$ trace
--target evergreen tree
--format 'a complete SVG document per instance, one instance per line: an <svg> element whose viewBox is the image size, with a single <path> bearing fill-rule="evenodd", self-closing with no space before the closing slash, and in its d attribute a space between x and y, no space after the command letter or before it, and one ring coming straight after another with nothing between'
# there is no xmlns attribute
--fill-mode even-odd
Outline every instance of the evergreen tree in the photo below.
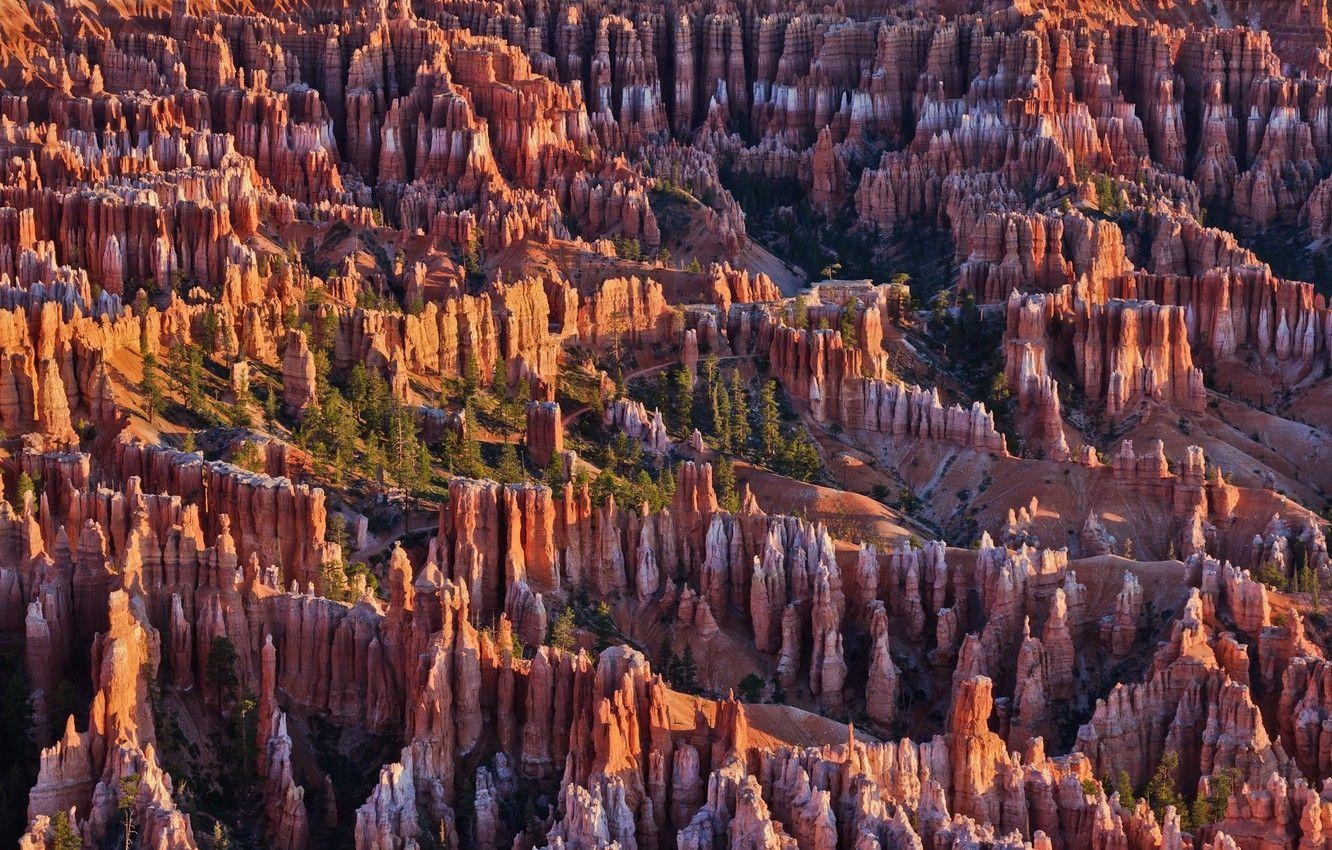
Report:
<svg viewBox="0 0 1332 850"><path fill-rule="evenodd" d="M576 646L576 629L573 609L566 606L554 620L550 622L546 643L552 647L571 652Z"/></svg>
<svg viewBox="0 0 1332 850"><path fill-rule="evenodd" d="M1116 791L1121 807L1127 811L1132 809L1135 803L1135 797L1131 781L1127 771L1120 769L1116 776Z"/></svg>
<svg viewBox="0 0 1332 850"><path fill-rule="evenodd" d="M391 426L390 415L397 404L387 380L376 371L368 374L366 395L363 405L356 411L367 428L377 432L381 436L387 436Z"/></svg>
<svg viewBox="0 0 1332 850"><path fill-rule="evenodd" d="M203 314L201 337L201 343L207 350L214 351L218 348L217 339L220 326L215 305L210 305Z"/></svg>
<svg viewBox="0 0 1332 850"><path fill-rule="evenodd" d="M191 345L186 348L183 356L184 376L183 384L186 407L191 411L200 412L204 410L206 403L202 391L203 369L203 354L197 346Z"/></svg>
<svg viewBox="0 0 1332 850"><path fill-rule="evenodd" d="M670 403L666 411L671 429L677 433L688 435L692 429L693 384L687 369L682 364L671 370L669 391Z"/></svg>
<svg viewBox="0 0 1332 850"><path fill-rule="evenodd" d="M607 498L615 493L617 489L617 482L613 473L607 468L603 468L591 485L590 494L595 504L603 504Z"/></svg>
<svg viewBox="0 0 1332 850"><path fill-rule="evenodd" d="M16 494L17 504L21 506L30 498L36 499L37 491L36 484L33 478L25 471L20 473L17 481Z"/></svg>
<svg viewBox="0 0 1332 850"><path fill-rule="evenodd" d="M771 462L777 455L781 448L782 440L780 422L780 409L776 396L776 381L765 381L760 390L759 404L756 413L756 430L758 435L760 456L766 462Z"/></svg>
<svg viewBox="0 0 1332 850"><path fill-rule="evenodd" d="M53 850L82 850L82 841L73 828L66 811L62 810L56 813L53 819Z"/></svg>
<svg viewBox="0 0 1332 850"><path fill-rule="evenodd" d="M480 384L480 365L474 352L469 351L464 360L461 390L464 400L473 398Z"/></svg>
<svg viewBox="0 0 1332 850"><path fill-rule="evenodd" d="M1216 822L1225 818L1228 801L1239 781L1238 772L1234 767L1215 772L1209 777L1207 793L1199 793L1194 801L1192 809L1192 825L1199 827Z"/></svg>
<svg viewBox="0 0 1332 850"><path fill-rule="evenodd" d="M668 371L662 370L657 373L656 398L656 407L663 411L668 411L671 405L670 377Z"/></svg>
<svg viewBox="0 0 1332 850"><path fill-rule="evenodd" d="M143 356L143 375L141 387L144 398L146 418L150 421L154 419L163 411L163 399L157 367L157 360L154 354L148 353Z"/></svg>
<svg viewBox="0 0 1332 850"><path fill-rule="evenodd" d="M668 631L664 637L659 652L657 663L668 685L674 686L674 673L678 663L677 658L674 653L671 635Z"/></svg>
<svg viewBox="0 0 1332 850"><path fill-rule="evenodd" d="M809 324L808 298L802 293L795 298L792 320L792 326L798 329L803 329L808 328Z"/></svg>
<svg viewBox="0 0 1332 850"><path fill-rule="evenodd" d="M857 298L853 298L843 307L839 325L839 330L844 348L854 348L857 344L856 318L860 307L860 303Z"/></svg>
<svg viewBox="0 0 1332 850"><path fill-rule="evenodd" d="M520 379L514 389L506 392L502 398L498 413L500 418L508 428L510 432L518 432L525 429L526 421L526 408L531 399L531 390L530 383L525 379Z"/></svg>
<svg viewBox="0 0 1332 850"><path fill-rule="evenodd" d="M675 493L676 489L676 478L672 468L668 465L665 465L660 474L657 481L657 487L666 502L670 501Z"/></svg>
<svg viewBox="0 0 1332 850"><path fill-rule="evenodd" d="M258 445L254 441L245 440L232 452L231 465L254 472L261 472L264 466Z"/></svg>
<svg viewBox="0 0 1332 850"><path fill-rule="evenodd" d="M947 290L942 290L932 299L931 306L932 311L931 328L935 331L941 330L948 321L951 304L951 293Z"/></svg>
<svg viewBox="0 0 1332 850"><path fill-rule="evenodd" d="M553 455L545 470L543 476L543 482L558 494L563 488L566 482L565 465L563 458L557 455Z"/></svg>
<svg viewBox="0 0 1332 850"><path fill-rule="evenodd" d="M701 416L696 416L696 427L705 435L715 436L717 428L718 390L718 359L715 354L710 353L699 363L699 382L703 389L703 403L696 406Z"/></svg>
<svg viewBox="0 0 1332 850"><path fill-rule="evenodd" d="M454 470L460 475L471 478L479 478L484 477L486 470L482 457L479 443L475 436L475 418L469 415L465 417L464 429L458 443L458 448L454 463Z"/></svg>
<svg viewBox="0 0 1332 850"><path fill-rule="evenodd" d="M797 431L790 436L779 441L778 453L773 463L775 469L784 475L808 482L813 480L818 475L821 465L817 449L810 437L802 431Z"/></svg>
<svg viewBox="0 0 1332 850"><path fill-rule="evenodd" d="M266 392L263 403L263 410L266 425L271 427L277 423L277 391L275 387L269 385Z"/></svg>
<svg viewBox="0 0 1332 850"><path fill-rule="evenodd" d="M351 460L353 448L357 439L357 423L351 406L337 393L331 393L327 403L323 408L325 412L323 423L325 430L326 452L333 464L341 471Z"/></svg>
<svg viewBox="0 0 1332 850"><path fill-rule="evenodd" d="M36 780L36 768L39 758L39 751L32 734L33 722L30 690L18 656L0 657L0 728L6 731L0 738L0 827L7 835L18 836L27 826L26 810L29 789Z"/></svg>
<svg viewBox="0 0 1332 850"><path fill-rule="evenodd" d="M722 455L715 464L713 480L719 504L722 508L734 514L739 511L739 501L736 489L736 479L734 467L730 460Z"/></svg>
<svg viewBox="0 0 1332 850"><path fill-rule="evenodd" d="M331 370L331 364L328 352L317 347L313 352L313 357L315 368L315 384L316 396L322 400L326 400L332 390L329 378Z"/></svg>
<svg viewBox="0 0 1332 850"><path fill-rule="evenodd" d="M757 703L761 701L764 688L766 684L765 679L754 673L749 673L739 682L737 688L742 701L748 703Z"/></svg>
<svg viewBox="0 0 1332 850"><path fill-rule="evenodd" d="M433 461L429 448L424 441L418 441L415 476L416 490L430 484L434 474Z"/></svg>
<svg viewBox="0 0 1332 850"><path fill-rule="evenodd" d="M213 637L209 646L206 667L209 682L217 689L217 695L220 706L227 706L235 696L239 685L237 670L238 655L232 641L224 636Z"/></svg>
<svg viewBox="0 0 1332 850"><path fill-rule="evenodd" d="M366 474L369 478L377 482L383 483L386 469L386 458L383 440L379 433L371 431L365 438L365 443L363 467Z"/></svg>
<svg viewBox="0 0 1332 850"><path fill-rule="evenodd" d="M646 502L653 512L658 512L664 507L668 500L663 498L658 487L646 470L640 468L635 477L633 484L635 504L640 505Z"/></svg>
<svg viewBox="0 0 1332 850"><path fill-rule="evenodd" d="M711 396L713 403L713 431L719 450L724 454L730 454L738 452L741 447L735 445L732 424L732 408L729 390L719 381Z"/></svg>
<svg viewBox="0 0 1332 850"><path fill-rule="evenodd" d="M504 370L498 363L492 373L490 392L497 400L504 400L510 396L510 388L507 381L507 376Z"/></svg>
<svg viewBox="0 0 1332 850"><path fill-rule="evenodd" d="M688 693L697 693L699 689L697 677L698 673L697 665L691 645L687 644L680 658L680 689Z"/></svg>
<svg viewBox="0 0 1332 850"><path fill-rule="evenodd" d="M507 442L502 445L496 472L496 479L501 483L520 483L526 480L527 476L513 443Z"/></svg>
<svg viewBox="0 0 1332 850"><path fill-rule="evenodd" d="M350 369L345 380L345 394L354 411L358 413L364 408L369 397L369 375L363 363L357 362Z"/></svg>
<svg viewBox="0 0 1332 850"><path fill-rule="evenodd" d="M394 402L385 414L388 425L385 443L386 466L400 486L410 491L419 489L421 482L419 474L420 466L421 445L416 430L414 415L411 410Z"/></svg>
<svg viewBox="0 0 1332 850"><path fill-rule="evenodd" d="M134 773L121 778L118 786L117 809L121 821L123 845L124 850L129 850L137 844L137 824L136 805L139 792L140 774Z"/></svg>
<svg viewBox="0 0 1332 850"><path fill-rule="evenodd" d="M730 438L733 450L739 453L744 453L747 448L751 433L749 418L749 396L738 369L731 370L730 381L730 408L731 414L730 429Z"/></svg>
<svg viewBox="0 0 1332 850"><path fill-rule="evenodd" d="M1175 785L1175 774L1178 768L1178 754L1172 751L1166 751L1159 763L1147 787L1147 799L1159 821L1164 821L1166 806L1174 806L1182 818L1185 814L1183 798Z"/></svg>

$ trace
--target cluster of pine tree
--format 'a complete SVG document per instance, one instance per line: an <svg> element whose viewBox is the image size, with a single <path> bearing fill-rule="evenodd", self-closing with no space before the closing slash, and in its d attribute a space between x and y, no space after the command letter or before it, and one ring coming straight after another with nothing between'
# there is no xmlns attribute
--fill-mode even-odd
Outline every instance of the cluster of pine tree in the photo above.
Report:
<svg viewBox="0 0 1332 850"><path fill-rule="evenodd" d="M818 475L821 464L816 446L804 429L784 421L776 381L762 380L756 397L737 369L721 370L717 358L710 354L699 365L697 387L691 385L687 371L679 366L658 384L658 398L670 429L686 437L695 427L725 459L714 466L714 482L729 478L733 487L733 471L727 471L727 457L738 456L768 467L781 474L804 481L811 481ZM720 498L728 501L734 494L718 485Z"/></svg>
<svg viewBox="0 0 1332 850"><path fill-rule="evenodd" d="M316 403L305 412L296 434L297 442L330 468L336 479L355 471L377 480L389 480L409 491L419 490L432 477L432 460L428 447L419 439L414 411L397 400L383 377L358 363L347 372L341 387L334 385L320 365L324 352L321 348L316 355Z"/></svg>
<svg viewBox="0 0 1332 850"><path fill-rule="evenodd" d="M671 688L684 693L698 694L702 691L699 683L697 662L691 646L688 643L680 654L675 653L671 639L668 635L664 640L660 652L659 666L662 671L662 677Z"/></svg>

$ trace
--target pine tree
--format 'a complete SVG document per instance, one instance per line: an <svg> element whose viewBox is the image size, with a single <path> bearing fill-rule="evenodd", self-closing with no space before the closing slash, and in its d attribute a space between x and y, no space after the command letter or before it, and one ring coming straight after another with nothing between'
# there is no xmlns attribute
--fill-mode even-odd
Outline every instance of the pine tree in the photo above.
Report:
<svg viewBox="0 0 1332 850"><path fill-rule="evenodd" d="M666 411L670 408L670 376L666 370L657 372L656 398L656 407L661 410Z"/></svg>
<svg viewBox="0 0 1332 850"><path fill-rule="evenodd" d="M202 391L203 367L203 354L197 346L192 345L187 347L184 356L184 392L186 405L189 410L199 412L205 408L205 402Z"/></svg>
<svg viewBox="0 0 1332 850"><path fill-rule="evenodd" d="M712 394L713 404L713 431L719 450L724 454L731 454L736 452L741 448L734 445L734 440L732 422L732 408L730 395L728 390L719 380L717 386Z"/></svg>
<svg viewBox="0 0 1332 850"><path fill-rule="evenodd" d="M202 321L201 343L209 350L217 350L217 338L219 330L219 323L215 306L210 305L204 313Z"/></svg>
<svg viewBox="0 0 1332 850"><path fill-rule="evenodd" d="M386 413L387 427L385 446L387 467L399 485L410 491L418 489L421 483L418 475L421 446L417 435L413 413L404 406L394 403Z"/></svg>
<svg viewBox="0 0 1332 850"><path fill-rule="evenodd" d="M668 685L674 686L674 675L678 662L673 650L673 644L671 636L668 631L663 640L659 653L657 663Z"/></svg>
<svg viewBox="0 0 1332 850"><path fill-rule="evenodd" d="M780 439L777 455L773 460L773 466L779 473L807 482L811 481L818 475L821 465L817 449L809 436L803 432L795 432L790 437Z"/></svg>
<svg viewBox="0 0 1332 850"><path fill-rule="evenodd" d="M220 706L227 706L235 696L239 683L237 668L238 656L232 641L223 635L212 639L209 648L206 664L207 679L215 687Z"/></svg>
<svg viewBox="0 0 1332 850"><path fill-rule="evenodd" d="M269 385L266 392L263 404L265 422L270 428L277 423L277 391L275 387Z"/></svg>
<svg viewBox="0 0 1332 850"><path fill-rule="evenodd" d="M348 372L345 382L345 396L358 416L364 408L369 396L369 375L363 363L356 362Z"/></svg>
<svg viewBox="0 0 1332 850"><path fill-rule="evenodd" d="M704 404L698 405L703 415L695 425L704 435L715 435L717 428L718 404L717 400L718 390L718 359L715 354L710 353L699 363L699 381L703 389L703 396Z"/></svg>
<svg viewBox="0 0 1332 850"><path fill-rule="evenodd" d="M721 456L715 465L713 480L719 504L723 509L732 513L737 513L739 509L739 501L736 489L736 479L734 467L728 458Z"/></svg>
<svg viewBox="0 0 1332 850"><path fill-rule="evenodd" d="M573 608L565 606L557 618L551 621L546 642L549 646L571 652L576 646L576 629Z"/></svg>
<svg viewBox="0 0 1332 850"><path fill-rule="evenodd" d="M640 468L635 476L633 484L636 504L647 503L653 512L659 512L664 507L668 500L663 498L657 485L646 470Z"/></svg>
<svg viewBox="0 0 1332 850"><path fill-rule="evenodd" d="M939 330L945 325L949 317L949 311L951 307L951 296L948 290L943 290L936 294L931 303L932 313L932 330Z"/></svg>
<svg viewBox="0 0 1332 850"><path fill-rule="evenodd" d="M33 478L25 471L20 473L17 481L16 494L16 498L17 504L21 506L30 498L36 498L36 484Z"/></svg>
<svg viewBox="0 0 1332 850"><path fill-rule="evenodd" d="M688 435L692 428L693 383L686 368L681 365L670 371L670 404L666 411L670 423L671 429L680 434Z"/></svg>
<svg viewBox="0 0 1332 850"><path fill-rule="evenodd" d="M154 354L148 353L143 356L143 367L142 390L144 398L146 418L150 421L154 419L162 412L163 404L163 398L157 368L157 360Z"/></svg>
<svg viewBox="0 0 1332 850"><path fill-rule="evenodd" d="M128 850L136 845L137 831L137 824L136 805L139 792L140 774L134 773L121 778L118 786L117 809L122 822L124 850Z"/></svg>
<svg viewBox="0 0 1332 850"><path fill-rule="evenodd" d="M543 479L545 484L558 494L563 488L567 480L565 473L565 463L562 457L555 455L551 459L544 472Z"/></svg>
<svg viewBox="0 0 1332 850"><path fill-rule="evenodd" d="M839 330L844 348L854 348L857 344L856 320L860 305L858 299L853 298L843 307L839 326Z"/></svg>
<svg viewBox="0 0 1332 850"><path fill-rule="evenodd" d="M478 360L474 352L469 351L464 360L461 391L464 399L470 399L474 396L480 384L480 368Z"/></svg>
<svg viewBox="0 0 1332 850"><path fill-rule="evenodd" d="M605 502L608 497L614 494L617 488L617 482L613 473L607 468L603 468L592 483L590 489L590 494L594 503L601 504Z"/></svg>
<svg viewBox="0 0 1332 850"><path fill-rule="evenodd" d="M1178 754L1169 750L1164 754L1147 787L1147 798L1158 819L1163 821L1166 807L1173 805L1182 817L1184 813L1183 799L1176 786L1174 775L1178 767Z"/></svg>
<svg viewBox="0 0 1332 850"><path fill-rule="evenodd" d="M366 435L363 464L364 470L368 477L377 482L383 483L386 469L386 459L383 440L379 433L372 431Z"/></svg>
<svg viewBox="0 0 1332 850"><path fill-rule="evenodd" d="M1116 793L1119 798L1121 807L1127 810L1131 810L1135 803L1135 797L1131 781L1127 771L1120 769L1116 776Z"/></svg>
<svg viewBox="0 0 1332 850"><path fill-rule="evenodd" d="M697 693L699 689L697 678L698 672L696 660L691 646L687 644L680 658L680 689L688 693Z"/></svg>
<svg viewBox="0 0 1332 850"><path fill-rule="evenodd" d="M781 448L780 410L776 397L776 381L768 380L761 386L759 404L756 413L760 455L764 461L771 462L777 455Z"/></svg>
<svg viewBox="0 0 1332 850"><path fill-rule="evenodd" d="M792 320L793 327L800 329L808 328L809 320L808 299L804 294L800 294L795 299Z"/></svg>
<svg viewBox="0 0 1332 850"><path fill-rule="evenodd" d="M317 347L313 352L313 356L315 368L315 384L316 396L325 401L332 392L332 387L329 380L331 369L331 363L328 352Z"/></svg>
<svg viewBox="0 0 1332 850"><path fill-rule="evenodd" d="M458 449L454 464L455 471L460 475L470 478L483 478L486 473L486 467L481 455L480 445L474 434L474 419L469 417L459 440Z"/></svg>
<svg viewBox="0 0 1332 850"><path fill-rule="evenodd" d="M497 480L501 483L520 483L526 480L527 476L513 443L505 442L501 448L496 474Z"/></svg>
<svg viewBox="0 0 1332 850"><path fill-rule="evenodd" d="M743 454L747 448L751 433L749 418L749 396L738 369L731 370L730 383L730 407L731 413L730 434L733 450Z"/></svg>
<svg viewBox="0 0 1332 850"><path fill-rule="evenodd" d="M497 365L492 374L490 392L496 399L501 400L507 399L510 395L510 389L507 380L507 376L504 369Z"/></svg>
<svg viewBox="0 0 1332 850"><path fill-rule="evenodd" d="M434 473L432 456L427 445L422 441L418 445L415 467L415 489L420 489L430 483Z"/></svg>
<svg viewBox="0 0 1332 850"><path fill-rule="evenodd" d="M61 810L56 813L53 819L53 831L54 835L52 850L82 850L82 841L72 827L66 811Z"/></svg>
<svg viewBox="0 0 1332 850"><path fill-rule="evenodd" d="M676 477L671 466L665 465L660 474L657 481L658 490L662 493L664 499L668 502L672 499L676 489Z"/></svg>
<svg viewBox="0 0 1332 850"><path fill-rule="evenodd" d="M357 439L357 424L354 412L349 404L337 393L332 393L325 407L324 425L329 457L341 472L351 459L353 447Z"/></svg>

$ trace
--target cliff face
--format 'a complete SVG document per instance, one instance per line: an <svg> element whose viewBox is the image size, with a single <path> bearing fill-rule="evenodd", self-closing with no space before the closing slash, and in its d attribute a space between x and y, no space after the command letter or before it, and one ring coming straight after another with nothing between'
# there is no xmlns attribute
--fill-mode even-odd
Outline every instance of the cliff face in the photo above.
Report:
<svg viewBox="0 0 1332 850"><path fill-rule="evenodd" d="M22 850L130 843L161 850L210 846L214 770L235 771L242 842L277 848L643 848L1318 850L1332 844L1332 678L1320 592L1330 572L1324 530L1332 314L1317 284L1282 277L1316 265L1332 228L1329 12L1325 0L869 3L401 2L0 3L0 638L27 688L37 757ZM726 457L705 378L713 367L780 386L783 415L732 409L732 423L808 432L821 462L812 484ZM918 282L825 281L788 300L809 278L748 240L745 209L776 220L805 257L895 275L898 263L945 244ZM353 376L407 411L427 444L418 488L388 462L372 403L326 441L324 415L353 396ZM220 460L262 444L255 472ZM941 276L956 299L919 304ZM364 469L336 469L339 449L362 453ZM451 474L465 463L506 482ZM524 430L516 470L506 445Z"/></svg>
<svg viewBox="0 0 1332 850"><path fill-rule="evenodd" d="M1199 583L1139 684L1120 685L1095 706L1071 756L1047 757L1039 739L1055 733L1056 712L1096 694L1095 658L1124 658L1145 628L1141 579L1125 570L1111 612L1099 620L1065 550L996 547L986 537L974 553L905 542L886 552L864 544L848 567L825 526L761 512L750 498L737 516L717 508L708 465L682 467L673 505L656 512L592 506L587 491L456 479L421 567L398 547L388 560L386 599L361 590L352 604L322 599L278 572L278 551L253 535L262 514L233 510L236 483L186 456L126 446L117 461L165 493L116 492L106 513L73 484L64 520L30 504L9 522L29 553L4 568L20 600L32 599L23 629L35 682L80 640L86 610L70 598L70 578L112 564L104 582L110 602L91 645L98 684L88 732L72 726L46 752L30 804L30 841L40 842L54 814L72 807L93 836L109 829L101 786L132 764L142 777L143 822L171 846L192 846L187 818L170 806L171 781L156 767L150 681L177 693L216 694L208 646L224 635L238 651L237 675L258 693L266 828L274 846L307 847L312 823L322 819L293 769L291 712L315 711L346 728L405 730L406 745L354 818L357 847L379 847L383 836L411 835L421 811L452 828L468 759L487 754L466 786L476 790L478 841L509 828L484 813L513 777L561 778L566 808L547 839L597 842L607 835L648 843L668 834L786 835L802 846L840 846L841 827L895 841L1015 829L1037 847L1054 834L1069 846L1085 839L1096 810L1111 817L1095 828L1136 847L1133 836L1161 828L1152 815L1085 788L1086 779L1125 771L1135 784L1149 778L1164 750L1202 755L1181 760L1180 784L1202 788L1237 769L1251 788L1284 783L1283 818L1321 805L1298 774L1322 771L1316 743L1303 743L1318 711L1321 653L1298 622L1274 628L1266 589L1239 569L1199 555L1181 569ZM578 584L617 604L676 605L675 618L713 641L720 622L739 617L786 683L835 716L861 709L877 728L893 729L907 672L923 662L946 681L947 722L932 740L879 744L858 740L793 751L755 742L745 705L707 702L682 724L679 703L638 651L613 646L598 657L542 646L546 598ZM1200 457L1171 483L1159 455L1136 456L1127 446L1110 469L1124 487L1173 487L1175 502L1206 501ZM1273 815L1232 805L1222 830L1264 830ZM1257 693L1293 706L1270 736L1254 703ZM847 642L868 637L872 647L866 666L847 664ZM64 530L69 521L86 527L76 561ZM889 803L918 812L920 826L885 813ZM60 528L55 556L46 555L41 527ZM1250 653L1263 675L1249 679Z"/></svg>
<svg viewBox="0 0 1332 850"><path fill-rule="evenodd" d="M1043 409L1040 419L1054 423L1058 418L1058 399L1048 387L1048 361L1052 359L1075 374L1075 380L1091 402L1101 403L1111 419L1123 418L1149 399L1183 410L1200 413L1206 402L1202 371L1194 366L1185 308L1142 301L1115 299L1091 305L1065 287L1059 297L1011 295L1007 303L1006 372L1010 385L1015 386L1022 406ZM1050 338L1069 326L1074 333Z"/></svg>

